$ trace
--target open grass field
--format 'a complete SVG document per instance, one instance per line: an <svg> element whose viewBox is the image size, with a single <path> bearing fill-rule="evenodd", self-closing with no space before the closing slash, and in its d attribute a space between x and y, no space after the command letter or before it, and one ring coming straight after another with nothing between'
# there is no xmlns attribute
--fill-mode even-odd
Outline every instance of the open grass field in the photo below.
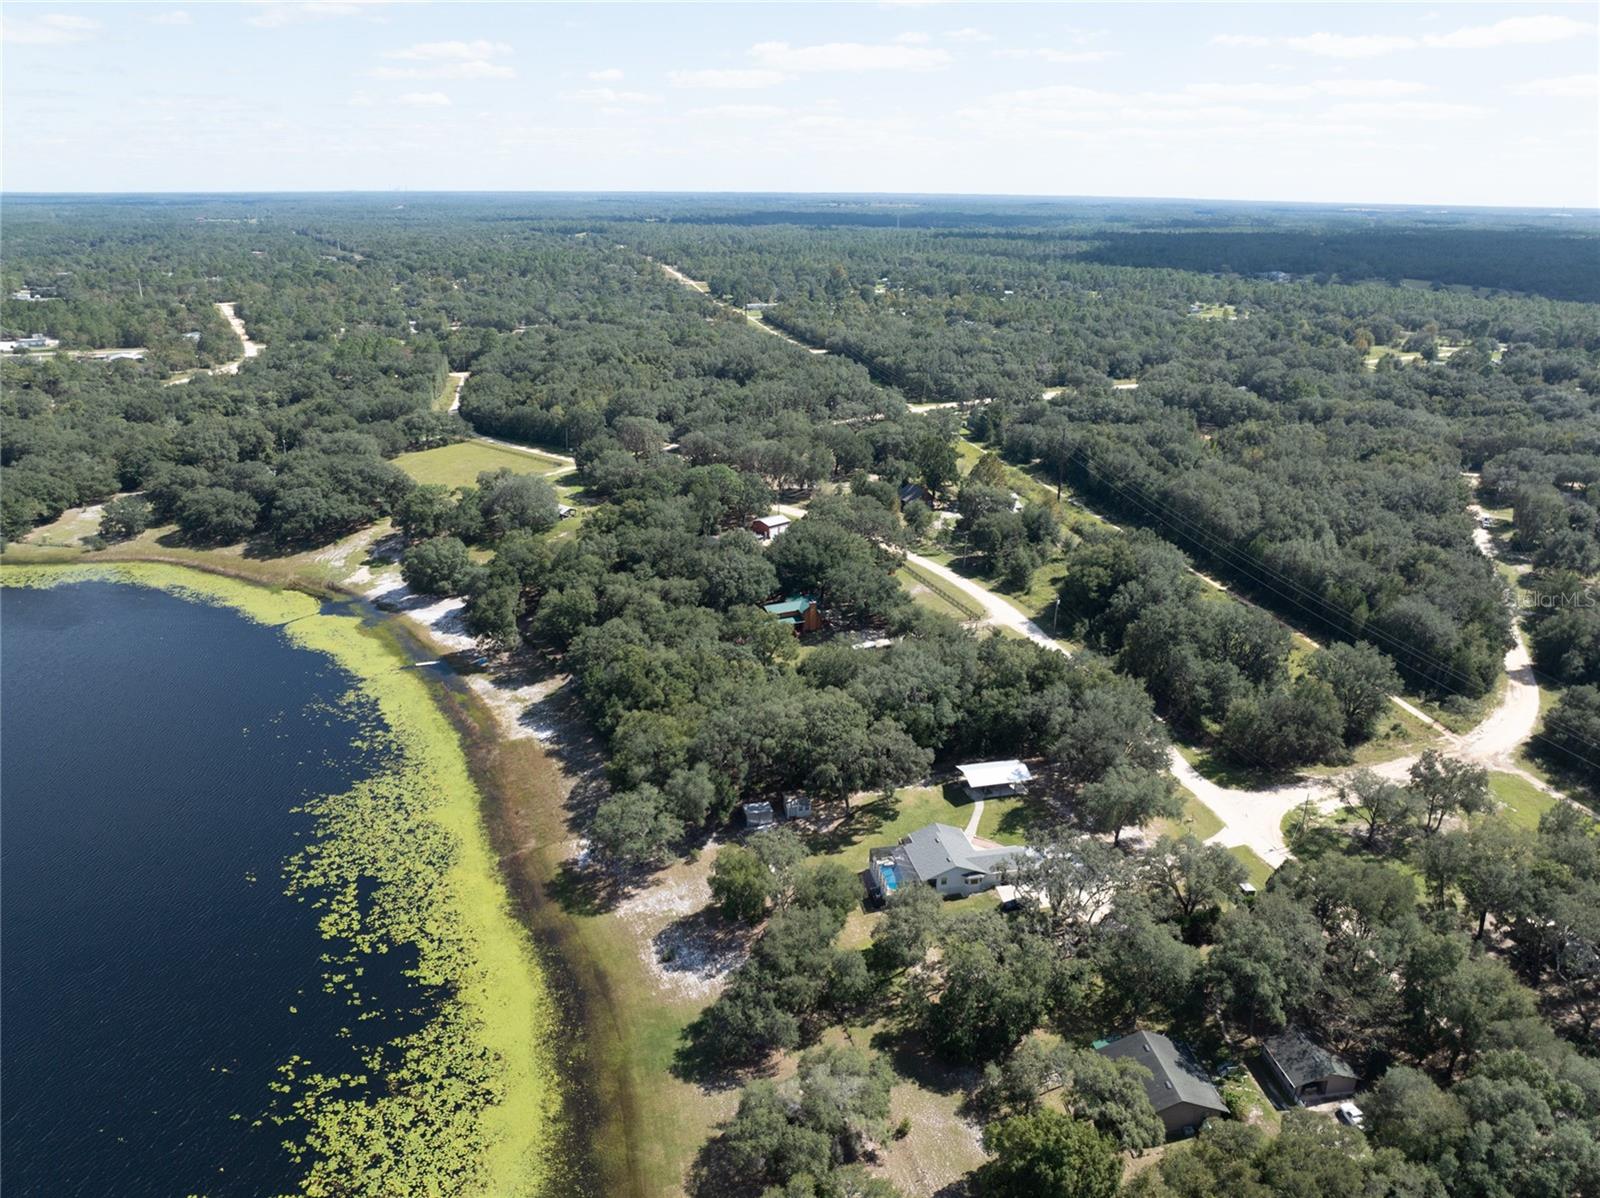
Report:
<svg viewBox="0 0 1600 1198"><path fill-rule="evenodd" d="M837 861L856 871L865 870L870 848L895 843L903 836L929 823L940 822L964 828L971 814L971 806L963 794L958 798L957 785L901 788L887 799L881 797L865 802L854 800L852 817L829 835L827 841L812 846L817 851L817 859Z"/></svg>
<svg viewBox="0 0 1600 1198"><path fill-rule="evenodd" d="M1492 772L1489 777L1491 795L1501 804L1500 814L1516 826L1530 831L1536 830L1541 816L1558 801L1522 778L1510 773Z"/></svg>
<svg viewBox="0 0 1600 1198"><path fill-rule="evenodd" d="M41 546L82 548L83 539L98 534L102 504L87 507L69 508L54 522L34 528L24 539L26 544Z"/></svg>
<svg viewBox="0 0 1600 1198"><path fill-rule="evenodd" d="M1191 793L1182 789L1181 794L1184 800L1184 807L1181 816L1175 820L1157 820L1152 827L1154 834L1180 836L1190 833L1203 842L1222 830L1223 824L1220 818Z"/></svg>
<svg viewBox="0 0 1600 1198"><path fill-rule="evenodd" d="M1228 851L1244 866L1249 876L1248 880L1259 889L1263 887L1274 871L1273 867L1247 846L1231 846Z"/></svg>
<svg viewBox="0 0 1600 1198"><path fill-rule="evenodd" d="M433 449L400 455L393 461L420 483L453 486L473 485L480 473L506 468L516 473L546 474L565 466L561 460L531 451L524 452L476 441L465 441Z"/></svg>
<svg viewBox="0 0 1600 1198"><path fill-rule="evenodd" d="M1405 352L1388 345L1372 346L1368 351L1365 360L1365 364L1368 369L1375 370L1380 360L1385 357L1395 357L1405 364L1409 364L1420 359L1421 355L1415 352Z"/></svg>
<svg viewBox="0 0 1600 1198"><path fill-rule="evenodd" d="M48 542L30 541L6 546L4 562L18 565L84 561L146 561L192 567L274 587L308 584L317 587L341 584L364 565L377 566L370 558L373 545L389 533L391 525L387 519L321 549L285 554L268 545L242 544L209 548L190 547L180 542L174 525L158 526L132 539L92 553L80 543L52 539ZM83 509L72 509L50 528L88 521Z"/></svg>

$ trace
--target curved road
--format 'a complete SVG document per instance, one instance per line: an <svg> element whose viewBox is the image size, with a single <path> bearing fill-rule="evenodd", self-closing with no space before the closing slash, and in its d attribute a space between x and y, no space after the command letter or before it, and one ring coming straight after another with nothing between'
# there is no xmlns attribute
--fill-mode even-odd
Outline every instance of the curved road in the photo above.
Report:
<svg viewBox="0 0 1600 1198"><path fill-rule="evenodd" d="M1169 768L1176 779L1222 821L1223 828L1208 839L1208 843L1247 847L1275 868L1290 856L1282 831L1283 818L1309 800L1323 811L1338 805L1337 778L1309 778L1257 791L1224 786L1203 777L1175 746L1169 750ZM1505 656L1506 689L1495 709L1474 729L1462 736L1443 731L1441 748L1453 755L1494 770L1512 773L1552 795L1559 793L1515 763L1514 753L1533 734L1539 715L1539 695L1521 630L1514 627L1515 643ZM985 614L978 626L1007 628L1055 652L1071 653L1065 645L1003 598L936 561L908 552L905 560L969 597ZM1404 782L1417 755L1410 755L1370 766L1373 772L1391 781ZM1487 556L1493 556L1493 544L1481 527L1474 539ZM779 504L775 509L796 520L806 515L803 507Z"/></svg>

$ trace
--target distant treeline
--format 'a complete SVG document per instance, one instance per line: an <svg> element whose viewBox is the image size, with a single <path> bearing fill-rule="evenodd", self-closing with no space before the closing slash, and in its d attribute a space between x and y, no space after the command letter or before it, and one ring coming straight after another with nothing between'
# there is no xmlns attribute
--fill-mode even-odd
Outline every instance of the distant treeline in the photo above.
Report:
<svg viewBox="0 0 1600 1198"><path fill-rule="evenodd" d="M1252 275L1280 271L1295 275L1337 276L1345 281L1380 279L1395 282L1405 279L1523 292L1586 302L1600 301L1600 237L1500 229L1454 229L1350 232L1231 232L1113 233L1103 238L1099 246L1081 256L1086 260L1119 265Z"/></svg>

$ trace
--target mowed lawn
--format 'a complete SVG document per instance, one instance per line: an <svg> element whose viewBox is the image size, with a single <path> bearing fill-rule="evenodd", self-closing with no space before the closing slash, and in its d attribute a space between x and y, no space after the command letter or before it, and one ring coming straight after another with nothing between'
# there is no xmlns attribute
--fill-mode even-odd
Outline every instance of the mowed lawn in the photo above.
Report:
<svg viewBox="0 0 1600 1198"><path fill-rule="evenodd" d="M937 822L965 828L973 812L973 806L959 790L958 783L944 786L920 786L900 788L891 798L854 799L851 819L812 843L816 860L836 860L857 871L865 870L870 848L896 843L902 837L927 824ZM1003 843L1022 843L1025 838L1019 825L1024 820L1013 814L1027 803L1025 797L988 801L982 823L982 834Z"/></svg>
<svg viewBox="0 0 1600 1198"><path fill-rule="evenodd" d="M1501 815L1519 828L1536 831L1540 817L1556 803L1556 799L1540 790L1519 776L1502 772L1490 772L1489 780L1491 794L1502 805L1499 810Z"/></svg>
<svg viewBox="0 0 1600 1198"><path fill-rule="evenodd" d="M514 472L543 475L567 467L565 462L533 452L523 452L475 441L466 441L433 449L400 455L393 460L419 483L452 486L474 485L479 474L505 468Z"/></svg>

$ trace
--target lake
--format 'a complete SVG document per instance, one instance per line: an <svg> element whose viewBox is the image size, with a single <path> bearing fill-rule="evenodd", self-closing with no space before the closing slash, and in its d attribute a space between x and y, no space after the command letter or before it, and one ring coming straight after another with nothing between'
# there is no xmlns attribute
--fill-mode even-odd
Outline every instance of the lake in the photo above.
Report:
<svg viewBox="0 0 1600 1198"><path fill-rule="evenodd" d="M92 580L46 589L0 587L0 908L3 1092L0 1096L0 1187L9 1198L30 1195L260 1194L292 1191L301 1170L280 1146L289 1128L262 1121L280 1068L296 1053L327 1073L356 1068L357 1044L341 1027L382 1038L415 1023L398 952L363 977L364 1007L392 1013L358 1024L343 996L324 993L321 956L327 949L311 906L285 896L282 865L310 830L311 820L293 809L308 795L342 792L383 764L351 744L373 712L349 710L351 678L324 657L235 612L147 587Z"/></svg>

